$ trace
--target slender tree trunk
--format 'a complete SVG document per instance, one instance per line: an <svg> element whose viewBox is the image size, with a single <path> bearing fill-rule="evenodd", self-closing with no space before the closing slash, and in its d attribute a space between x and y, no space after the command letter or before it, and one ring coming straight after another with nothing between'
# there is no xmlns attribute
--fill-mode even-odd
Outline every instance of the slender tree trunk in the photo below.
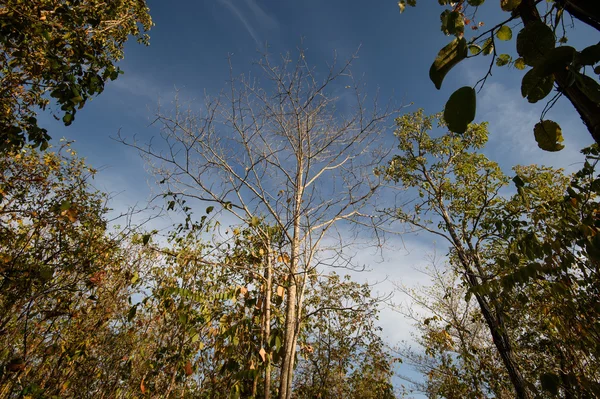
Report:
<svg viewBox="0 0 600 399"><path fill-rule="evenodd" d="M289 391L291 384L291 380L292 376L290 371L293 367L293 358L295 354L295 315L297 287L295 280L295 275L291 274L287 294L286 317L284 343L284 355L281 370L279 393L278 399L289 399L291 393Z"/></svg>
<svg viewBox="0 0 600 399"><path fill-rule="evenodd" d="M266 346L270 348L269 341L270 343L271 313L272 278L272 257L270 241L267 248L267 266L265 272L266 276L266 286L264 310L264 331ZM271 350L267 349L265 362L264 389L264 399L270 399L271 385Z"/></svg>
<svg viewBox="0 0 600 399"><path fill-rule="evenodd" d="M530 399L531 397L528 391L526 382L521 373L512 348L511 342L504 324L502 316L497 306L492 310L487 300L481 294L477 293L475 295L495 345L508 373L518 399ZM439 203L443 218L453 242L454 246L467 278L468 284L472 287L479 287L480 283L473 270L473 263L462 242L459 237L445 208L444 203Z"/></svg>
<svg viewBox="0 0 600 399"><path fill-rule="evenodd" d="M281 371L279 399L290 399L292 384L296 342L297 314L297 291L298 287L297 274L299 268L300 252L300 222L304 183L304 171L303 154L301 149L303 142L302 131L298 129L298 144L297 165L295 181L295 189L293 219L293 233L290 251L290 260L289 281L286 311L286 316L284 344L284 354Z"/></svg>
<svg viewBox="0 0 600 399"><path fill-rule="evenodd" d="M521 373L511 345L510 339L506 333L505 326L502 317L498 315L494 316L494 313L485 299L480 294L475 295L480 307L480 308L493 339L495 345L504 364L516 393L516 397L520 399L529 399L530 397L526 382ZM480 285L475 282L475 287ZM470 277L473 278L472 274Z"/></svg>

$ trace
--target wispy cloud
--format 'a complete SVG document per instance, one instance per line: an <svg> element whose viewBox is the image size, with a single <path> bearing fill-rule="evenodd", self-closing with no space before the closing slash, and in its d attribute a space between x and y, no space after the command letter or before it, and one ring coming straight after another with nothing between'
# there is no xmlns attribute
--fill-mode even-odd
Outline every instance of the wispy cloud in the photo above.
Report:
<svg viewBox="0 0 600 399"><path fill-rule="evenodd" d="M245 2L248 7L253 13L255 17L260 24L268 28L278 28L278 24L277 20L266 13L258 4L255 0L245 0Z"/></svg>
<svg viewBox="0 0 600 399"><path fill-rule="evenodd" d="M240 4L239 0L219 0L219 2L229 9L239 20L243 25L257 45L261 47L265 44L256 26L259 26L263 29L274 29L278 28L278 24L277 20L265 12L255 0L244 0L244 3Z"/></svg>

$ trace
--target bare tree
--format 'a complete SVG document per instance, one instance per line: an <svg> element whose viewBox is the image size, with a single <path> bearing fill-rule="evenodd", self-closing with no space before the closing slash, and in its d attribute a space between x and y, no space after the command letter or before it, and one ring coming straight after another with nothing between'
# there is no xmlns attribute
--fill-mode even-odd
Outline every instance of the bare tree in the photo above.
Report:
<svg viewBox="0 0 600 399"><path fill-rule="evenodd" d="M322 77L306 61L304 51L299 50L297 58L292 59L289 54L281 57L281 62L273 63L267 54L255 65L264 79L262 87L258 80L244 76L231 78L227 89L217 97L206 99L201 116L185 109L176 101L172 115L158 112L155 124L160 125L162 141L159 145L122 141L140 151L150 162L153 172L164 184L169 194L211 203L251 226L268 244L269 234L262 226L275 226L282 230L290 250L284 256L287 276L284 342L284 354L279 375L279 398L290 398L297 339L300 328L306 278L317 267L319 250L328 233L337 222L350 220L364 225L372 222L364 209L370 209L380 183L372 171L387 154L378 147L378 139L387 127L385 123L393 111L390 106L380 109L376 98L369 102L350 72L353 57L338 66L335 60ZM269 378L265 378L265 399L271 390Z"/></svg>

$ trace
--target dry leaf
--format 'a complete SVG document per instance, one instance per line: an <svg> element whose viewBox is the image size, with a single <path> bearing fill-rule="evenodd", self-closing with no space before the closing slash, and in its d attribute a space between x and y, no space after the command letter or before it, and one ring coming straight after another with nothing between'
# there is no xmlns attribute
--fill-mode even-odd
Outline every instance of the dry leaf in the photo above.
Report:
<svg viewBox="0 0 600 399"><path fill-rule="evenodd" d="M69 220L72 224L73 223L77 221L77 212L72 208L70 208L61 212L61 216L66 216Z"/></svg>
<svg viewBox="0 0 600 399"><path fill-rule="evenodd" d="M278 286L277 289L277 295L281 297L285 296L284 295L284 287L282 286Z"/></svg>
<svg viewBox="0 0 600 399"><path fill-rule="evenodd" d="M193 372L191 362L188 360L185 365L185 372L186 376L190 376Z"/></svg>
<svg viewBox="0 0 600 399"><path fill-rule="evenodd" d="M141 382L140 385L140 389L143 395L144 394L146 393L146 388L144 384L144 380L146 378L144 377Z"/></svg>
<svg viewBox="0 0 600 399"><path fill-rule="evenodd" d="M260 355L263 362L267 361L266 360L266 352L264 348L262 346L259 352L259 356Z"/></svg>

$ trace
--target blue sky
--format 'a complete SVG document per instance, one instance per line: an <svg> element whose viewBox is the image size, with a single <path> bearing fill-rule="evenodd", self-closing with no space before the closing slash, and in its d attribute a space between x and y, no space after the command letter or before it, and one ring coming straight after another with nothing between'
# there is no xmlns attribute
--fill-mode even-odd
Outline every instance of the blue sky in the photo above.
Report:
<svg viewBox="0 0 600 399"><path fill-rule="evenodd" d="M149 47L128 43L124 59L119 65L126 72L117 81L108 83L104 93L79 112L73 125L66 128L47 115L40 118L55 139L62 137L76 141L74 147L92 166L102 169L95 183L98 188L116 194L112 207L122 208L146 201L151 193L143 162L135 152L111 139L120 132L127 137L136 135L144 142L154 133L148 127L158 103L170 104L177 89L184 99L201 101L205 93L216 94L224 87L229 73L227 58L230 54L236 74L247 72L267 42L271 55L294 50L300 45L305 49L310 63L324 71L335 50L342 60L361 47L353 71L367 86L372 95L378 88L382 99L393 97L398 103L414 103L406 111L422 108L429 113L440 111L449 95L460 86L474 84L487 70L489 59L467 60L450 72L439 92L429 80L428 70L439 49L452 39L439 32L439 15L442 10L436 2L421 0L417 8L409 8L400 16L396 0L374 1L343 0L176 0L168 1L148 0L156 27L150 32L151 43ZM531 130L539 117L543 104L530 105L520 95L520 80L524 73L515 69L497 68L478 97L478 121L490 121L490 142L485 153L508 170L515 164L541 163L575 170L580 160L579 149L591 143L589 134L567 101L562 99L548 116L562 124L567 149L553 155L538 149ZM388 278L412 284L425 281L415 266L425 264L425 254L434 252L431 241L422 237L408 237L401 253L384 254L384 262L370 265L374 272L366 277L371 281ZM385 312L382 324L390 341L409 338L410 327L400 318ZM489 26L499 20L495 1L490 10L482 9L479 15ZM570 39L580 49L590 32L583 27L577 27ZM514 49L514 41L505 45L507 50Z"/></svg>

